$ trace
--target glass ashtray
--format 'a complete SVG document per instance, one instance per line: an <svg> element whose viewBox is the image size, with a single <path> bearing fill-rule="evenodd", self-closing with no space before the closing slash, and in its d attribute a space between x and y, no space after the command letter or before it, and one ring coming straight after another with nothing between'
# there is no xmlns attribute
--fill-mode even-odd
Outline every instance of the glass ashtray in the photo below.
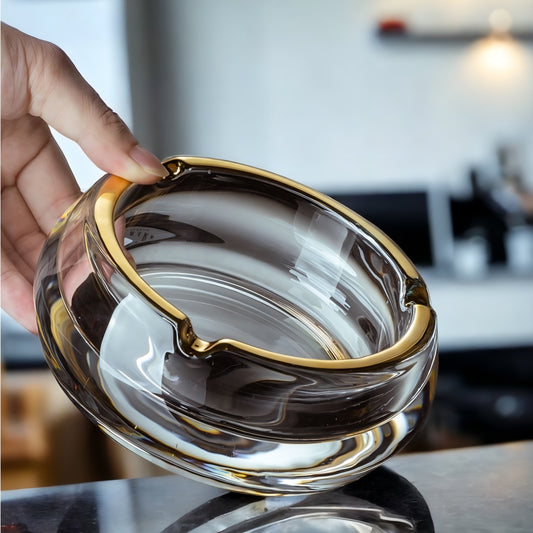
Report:
<svg viewBox="0 0 533 533"><path fill-rule="evenodd" d="M383 232L355 213L325 195L283 177L245 165L198 157L175 157L164 162L170 174L156 185L136 185L116 176L105 175L63 216L44 244L34 288L40 336L49 365L68 396L93 421L117 442L159 465L231 490L261 495L294 494L326 490L345 485L373 469L402 448L424 422L435 390L437 363L436 318L424 282L410 260Z"/></svg>

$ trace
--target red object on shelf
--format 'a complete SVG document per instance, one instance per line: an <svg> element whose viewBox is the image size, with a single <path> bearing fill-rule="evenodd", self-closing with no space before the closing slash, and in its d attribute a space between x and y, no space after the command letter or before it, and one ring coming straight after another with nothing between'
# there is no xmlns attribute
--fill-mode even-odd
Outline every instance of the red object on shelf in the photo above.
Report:
<svg viewBox="0 0 533 533"><path fill-rule="evenodd" d="M404 20L392 18L384 19L379 21L378 28L380 33L384 34L388 34L392 33L396 34L401 33L406 33L407 29L407 26Z"/></svg>

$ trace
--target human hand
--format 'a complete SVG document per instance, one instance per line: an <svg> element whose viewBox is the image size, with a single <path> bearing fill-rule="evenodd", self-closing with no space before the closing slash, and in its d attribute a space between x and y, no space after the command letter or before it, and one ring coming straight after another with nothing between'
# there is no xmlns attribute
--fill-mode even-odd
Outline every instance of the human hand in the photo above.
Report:
<svg viewBox="0 0 533 533"><path fill-rule="evenodd" d="M34 38L2 23L1 106L2 121L1 140L1 207L2 253L1 260L2 306L10 315L31 332L37 332L33 299L33 279L40 251L47 235L65 209L79 197L80 191L66 160L51 133L49 126L78 143L90 159L104 171L141 183L153 183L168 173L157 158L139 145L136 139L116 113L112 112L83 78L65 54L54 45Z"/></svg>

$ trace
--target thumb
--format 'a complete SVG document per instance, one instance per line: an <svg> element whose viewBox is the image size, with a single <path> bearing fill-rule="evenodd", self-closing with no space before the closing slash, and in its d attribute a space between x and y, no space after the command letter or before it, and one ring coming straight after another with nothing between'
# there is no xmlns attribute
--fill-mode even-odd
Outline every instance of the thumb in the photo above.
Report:
<svg viewBox="0 0 533 533"><path fill-rule="evenodd" d="M141 146L121 118L106 105L95 91L84 79L66 54L53 44L21 35L36 42L29 47L32 53L26 53L29 71L28 79L30 96L29 112L42 118L57 131L78 143L90 159L102 170L139 183L152 183L168 174L158 158Z"/></svg>

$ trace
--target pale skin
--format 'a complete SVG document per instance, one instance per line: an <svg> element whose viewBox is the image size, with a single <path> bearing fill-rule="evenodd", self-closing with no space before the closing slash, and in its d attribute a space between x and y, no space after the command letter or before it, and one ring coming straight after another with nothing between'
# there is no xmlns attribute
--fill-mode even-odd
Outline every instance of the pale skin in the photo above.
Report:
<svg viewBox="0 0 533 533"><path fill-rule="evenodd" d="M33 297L33 280L40 251L47 235L63 212L80 196L80 190L65 158L50 131L50 127L78 143L89 158L102 170L139 183L153 183L165 175L166 171L157 158L141 146L119 116L110 109L87 83L64 53L54 45L31 37L2 23L1 44L1 112L2 118L1 151L1 284L2 308L29 331L37 333Z"/></svg>

